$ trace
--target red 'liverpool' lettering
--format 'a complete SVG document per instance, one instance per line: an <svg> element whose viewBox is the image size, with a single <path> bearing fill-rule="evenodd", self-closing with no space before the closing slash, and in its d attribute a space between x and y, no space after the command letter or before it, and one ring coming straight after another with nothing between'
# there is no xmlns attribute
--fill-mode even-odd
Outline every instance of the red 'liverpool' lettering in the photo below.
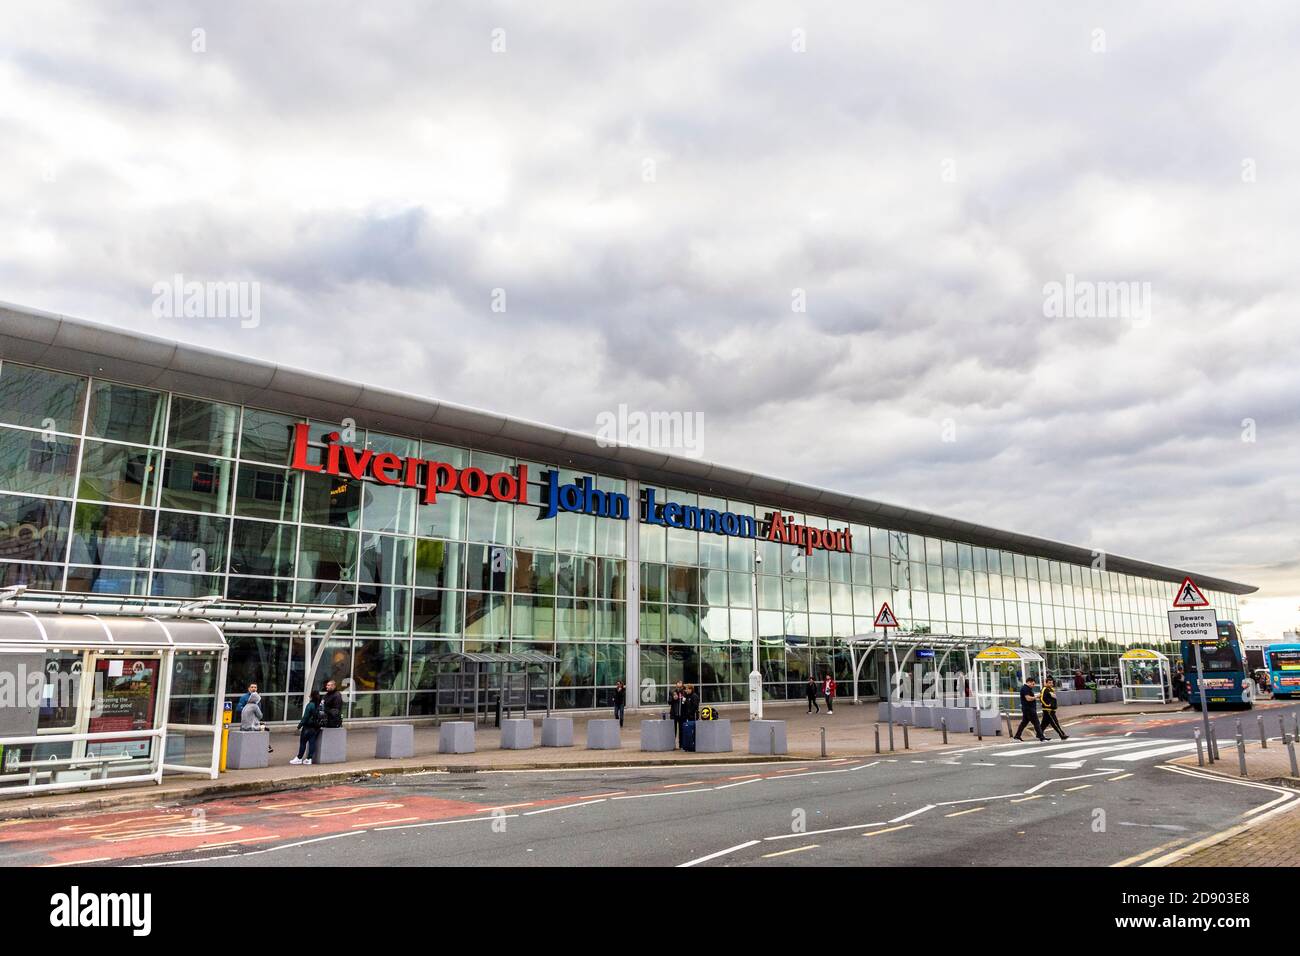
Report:
<svg viewBox="0 0 1300 956"><path fill-rule="evenodd" d="M325 444L323 465L308 460L311 449L308 426L302 423L294 425L290 461L290 468L311 473L322 473L341 477L344 471L357 481L369 477L381 484L422 489L421 501L426 504L435 504L439 493L457 490L470 497L490 497L498 501L528 505L528 466L518 466L516 474L501 472L490 475L480 468L458 469L452 464L413 457L404 458L392 452L375 453L372 449L359 450L336 444L340 436L336 431L322 435Z"/></svg>

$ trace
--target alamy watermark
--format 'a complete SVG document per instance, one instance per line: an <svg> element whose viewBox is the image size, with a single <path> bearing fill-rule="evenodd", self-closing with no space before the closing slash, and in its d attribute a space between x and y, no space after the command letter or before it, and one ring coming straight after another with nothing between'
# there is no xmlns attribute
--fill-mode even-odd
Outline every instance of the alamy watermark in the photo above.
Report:
<svg viewBox="0 0 1300 956"><path fill-rule="evenodd" d="M1152 316L1152 294L1150 281L1115 281L1101 282L1079 279L1072 273L1068 273L1063 281L1049 281L1043 287L1043 315L1048 318L1100 318L1129 320L1136 324L1143 325L1149 322Z"/></svg>
<svg viewBox="0 0 1300 956"><path fill-rule="evenodd" d="M601 411L596 418L596 440L600 447L628 446L675 452L688 457L700 457L703 453L704 414L700 412L630 410L626 404L620 404L615 411Z"/></svg>
<svg viewBox="0 0 1300 956"><path fill-rule="evenodd" d="M181 318L238 320L242 328L254 328L260 325L260 283L256 281L199 282L186 280L182 274L176 274L169 280L156 282L152 288L153 297L152 312L156 318Z"/></svg>

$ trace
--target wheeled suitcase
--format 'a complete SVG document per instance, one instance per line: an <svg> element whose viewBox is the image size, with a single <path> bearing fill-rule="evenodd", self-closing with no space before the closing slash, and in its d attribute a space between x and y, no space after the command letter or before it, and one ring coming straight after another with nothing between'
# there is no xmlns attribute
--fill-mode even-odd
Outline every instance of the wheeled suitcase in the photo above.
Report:
<svg viewBox="0 0 1300 956"><path fill-rule="evenodd" d="M695 752L696 748L696 722L693 720L686 720L681 723L681 746L683 751L691 752Z"/></svg>

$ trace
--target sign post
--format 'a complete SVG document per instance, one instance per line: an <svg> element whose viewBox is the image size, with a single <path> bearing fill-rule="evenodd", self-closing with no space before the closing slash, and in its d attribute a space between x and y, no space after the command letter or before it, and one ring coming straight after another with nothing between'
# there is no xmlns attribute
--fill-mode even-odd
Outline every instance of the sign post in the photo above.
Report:
<svg viewBox="0 0 1300 956"><path fill-rule="evenodd" d="M1214 610L1207 610L1209 602L1190 577L1186 577L1179 588L1173 604L1175 610L1169 612L1170 634L1175 641L1193 641L1200 705L1203 727L1203 737L1208 743L1211 764L1216 757L1211 735L1202 658L1202 641L1207 639L1205 632L1208 624L1209 639L1218 639L1217 616Z"/></svg>
<svg viewBox="0 0 1300 956"><path fill-rule="evenodd" d="M889 710L889 748L892 753L895 749L894 738L894 719L893 708L894 704L893 681L891 673L891 647L889 637L889 628L897 628L899 624L887 602L883 602L881 607L873 622L875 626L884 630L885 636L884 650L885 654L886 687Z"/></svg>
<svg viewBox="0 0 1300 956"><path fill-rule="evenodd" d="M221 738L219 760L219 772L226 772L229 734L232 721L233 712L232 703L228 699L223 705Z"/></svg>

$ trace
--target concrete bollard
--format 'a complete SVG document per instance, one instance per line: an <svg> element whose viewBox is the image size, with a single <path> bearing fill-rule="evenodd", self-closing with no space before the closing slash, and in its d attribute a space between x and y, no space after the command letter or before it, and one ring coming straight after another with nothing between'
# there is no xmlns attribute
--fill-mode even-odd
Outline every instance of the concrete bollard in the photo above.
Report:
<svg viewBox="0 0 1300 956"><path fill-rule="evenodd" d="M1262 715L1257 718L1258 722L1258 726L1262 749L1267 749L1267 736L1264 724L1264 719Z"/></svg>
<svg viewBox="0 0 1300 956"><path fill-rule="evenodd" d="M1205 762L1203 748L1203 743L1199 729L1193 731L1196 748L1198 761L1198 766L1204 767Z"/></svg>
<svg viewBox="0 0 1300 956"><path fill-rule="evenodd" d="M1245 743L1240 728L1235 736L1239 762L1239 770L1241 776L1246 777L1247 775ZM1238 727L1240 727L1240 721L1238 721Z"/></svg>
<svg viewBox="0 0 1300 956"><path fill-rule="evenodd" d="M1297 757L1295 747L1295 737L1284 735L1284 741L1288 751L1291 773L1292 777L1300 777L1300 769L1297 765Z"/></svg>
<svg viewBox="0 0 1300 956"><path fill-rule="evenodd" d="M826 735L826 729L824 726L820 728L820 747L821 757L825 758L827 756Z"/></svg>
<svg viewBox="0 0 1300 956"><path fill-rule="evenodd" d="M941 719L941 727L943 744L948 745L948 729L946 716Z"/></svg>
<svg viewBox="0 0 1300 956"><path fill-rule="evenodd" d="M903 726L903 738L904 750L910 750L909 729L909 725L905 724Z"/></svg>
<svg viewBox="0 0 1300 956"><path fill-rule="evenodd" d="M875 754L879 755L881 751L880 732L879 724L874 725L874 742Z"/></svg>
<svg viewBox="0 0 1300 956"><path fill-rule="evenodd" d="M1010 714L1004 712L1003 716L1005 723L1006 730L1008 739L1012 736L1011 721Z"/></svg>

